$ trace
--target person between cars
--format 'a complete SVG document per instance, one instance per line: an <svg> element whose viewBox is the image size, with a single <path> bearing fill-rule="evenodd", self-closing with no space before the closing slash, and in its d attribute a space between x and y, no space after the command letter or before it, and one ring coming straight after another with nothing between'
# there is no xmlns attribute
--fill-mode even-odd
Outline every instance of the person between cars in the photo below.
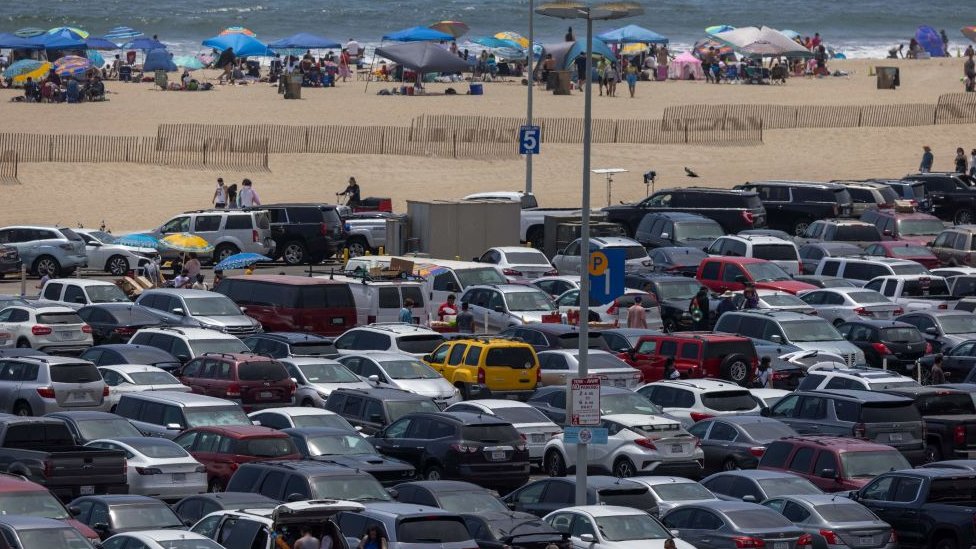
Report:
<svg viewBox="0 0 976 549"><path fill-rule="evenodd" d="M699 290L694 298L690 301L689 309L693 322L693 330L706 331L709 329L709 306L708 289L703 286Z"/></svg>
<svg viewBox="0 0 976 549"><path fill-rule="evenodd" d="M180 274L175 277L172 281L172 287L177 288L185 288L191 281L188 270L185 268L183 268Z"/></svg>
<svg viewBox="0 0 976 549"><path fill-rule="evenodd" d="M403 307L400 309L399 316L399 322L409 324L413 324L413 317L411 309L414 307L414 301L410 298L406 298L403 303Z"/></svg>
<svg viewBox="0 0 976 549"><path fill-rule="evenodd" d="M770 367L771 363L771 359L767 356L763 356L760 361L760 363L756 373L753 385L754 388L770 388L771 376L771 371Z"/></svg>
<svg viewBox="0 0 976 549"><path fill-rule="evenodd" d="M743 309L757 309L759 306L759 302L758 295L755 288L753 284L748 284L745 288L743 292L744 300Z"/></svg>
<svg viewBox="0 0 976 549"><path fill-rule="evenodd" d="M668 356L665 361L663 375L663 379L668 380L674 380L680 378L680 373L676 370L675 365L675 360L673 356Z"/></svg>
<svg viewBox="0 0 976 549"><path fill-rule="evenodd" d="M456 326L458 333L470 334L474 334L474 315L470 312L468 303L464 302L461 305L461 311L456 318Z"/></svg>
<svg viewBox="0 0 976 549"><path fill-rule="evenodd" d="M357 549L387 549L387 542L386 538L380 530L379 527L374 525L369 527L366 534L360 542Z"/></svg>
<svg viewBox="0 0 976 549"><path fill-rule="evenodd" d="M301 528L302 537L295 541L292 549L320 549L320 541L312 535L310 527L304 524Z"/></svg>
<svg viewBox="0 0 976 549"><path fill-rule="evenodd" d="M195 280L201 269L201 264L196 253L191 251L188 255L189 259L185 262L184 267L192 282Z"/></svg>
<svg viewBox="0 0 976 549"><path fill-rule="evenodd" d="M942 367L943 359L943 355L940 353L935 355L932 366L930 370L930 376L929 385L937 385L946 383L946 377Z"/></svg>
<svg viewBox="0 0 976 549"><path fill-rule="evenodd" d="M456 297L453 293L447 296L447 301L438 307L438 316L440 321L444 322L448 322L458 315L458 311L455 303Z"/></svg>
<svg viewBox="0 0 976 549"><path fill-rule="evenodd" d="M627 319L627 328L647 329L646 316L646 312L642 304L642 296L636 296L634 299L634 304L628 308Z"/></svg>
<svg viewBox="0 0 976 549"><path fill-rule="evenodd" d="M733 300L734 294L729 290L726 291L720 295L721 299L716 311L716 321L726 312L735 311L737 308Z"/></svg>
<svg viewBox="0 0 976 549"><path fill-rule="evenodd" d="M197 290L209 290L209 288L205 281L205 277L202 273L198 273L195 278L195 280L190 288Z"/></svg>

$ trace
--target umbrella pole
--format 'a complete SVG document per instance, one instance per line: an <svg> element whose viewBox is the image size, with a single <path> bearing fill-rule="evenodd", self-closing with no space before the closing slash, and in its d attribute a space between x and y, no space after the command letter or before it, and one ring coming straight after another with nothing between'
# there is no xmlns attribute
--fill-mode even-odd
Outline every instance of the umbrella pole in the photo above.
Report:
<svg viewBox="0 0 976 549"><path fill-rule="evenodd" d="M375 64L376 51L374 48L374 54L371 61L369 73L366 79L366 85L364 89L364 94L367 93L368 87L371 77L373 73L373 69ZM383 44L383 42L381 39L381 48ZM358 62L357 64L357 74L358 72ZM362 52L365 53L365 47Z"/></svg>

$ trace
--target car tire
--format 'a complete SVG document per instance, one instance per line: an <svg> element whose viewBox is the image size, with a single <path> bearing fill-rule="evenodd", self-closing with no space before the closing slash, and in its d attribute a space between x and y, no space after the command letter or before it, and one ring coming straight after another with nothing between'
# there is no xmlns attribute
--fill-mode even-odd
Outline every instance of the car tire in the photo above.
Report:
<svg viewBox="0 0 976 549"><path fill-rule="evenodd" d="M542 250L544 246L544 229L540 227L531 227L526 234L526 242L531 244L532 247L536 249Z"/></svg>
<svg viewBox="0 0 976 549"><path fill-rule="evenodd" d="M215 249L213 257L214 265L225 259L235 254L240 253L240 250L235 246L231 244L221 244Z"/></svg>
<svg viewBox="0 0 976 549"><path fill-rule="evenodd" d="M800 236L804 233L811 222L811 219L801 218L794 222L792 229L793 236Z"/></svg>
<svg viewBox="0 0 976 549"><path fill-rule="evenodd" d="M724 461L722 465L722 471L734 471L742 469L742 468L734 458L730 457Z"/></svg>
<svg viewBox="0 0 976 549"><path fill-rule="evenodd" d="M444 470L440 466L434 465L429 465L425 468L423 476L425 480L435 481L440 480L444 480Z"/></svg>
<svg viewBox="0 0 976 549"><path fill-rule="evenodd" d="M33 416L33 412L30 404L24 401L18 401L13 408L13 414L17 416L27 417L28 416Z"/></svg>
<svg viewBox="0 0 976 549"><path fill-rule="evenodd" d="M563 458L559 451L552 449L546 453L544 461L544 467L547 474L551 477L561 477L566 475L566 466Z"/></svg>
<svg viewBox="0 0 976 549"><path fill-rule="evenodd" d="M616 460L613 466L613 471L612 469L613 476L620 478L627 478L635 476L637 473L636 468L632 462L626 457L621 457Z"/></svg>
<svg viewBox="0 0 976 549"><path fill-rule="evenodd" d="M953 220L954 224L958 225L969 224L973 223L975 217L973 210L965 208L960 208L954 212L953 216Z"/></svg>
<svg viewBox="0 0 976 549"><path fill-rule="evenodd" d="M927 441L924 452L924 463L930 463L940 461L943 459L942 451L938 444L938 441Z"/></svg>
<svg viewBox="0 0 976 549"><path fill-rule="evenodd" d="M943 538L936 540L933 545L933 549L958 549L958 544L954 538L948 537L943 537Z"/></svg>
<svg viewBox="0 0 976 549"><path fill-rule="evenodd" d="M365 238L358 236L347 239L347 249L348 247L350 257L358 257L366 255L367 252L373 252Z"/></svg>
<svg viewBox="0 0 976 549"><path fill-rule="evenodd" d="M720 370L721 378L743 386L747 385L749 381L750 367L750 361L743 355L738 354L727 356L722 363Z"/></svg>
<svg viewBox="0 0 976 549"><path fill-rule="evenodd" d="M113 255L106 261L105 268L106 271L114 276L124 276L129 270L129 264L127 259L120 255Z"/></svg>
<svg viewBox="0 0 976 549"><path fill-rule="evenodd" d="M465 383L457 383L456 386L461 396L463 401L471 400L471 396L470 385Z"/></svg>
<svg viewBox="0 0 976 549"><path fill-rule="evenodd" d="M30 341L24 338L22 338L17 341L16 346L18 348L23 348L27 349L32 348Z"/></svg>
<svg viewBox="0 0 976 549"><path fill-rule="evenodd" d="M45 274L56 276L63 276L61 264L57 259L49 255L43 255L34 260L31 270L35 275L42 276Z"/></svg>
<svg viewBox="0 0 976 549"><path fill-rule="evenodd" d="M285 263L292 266L305 264L308 260L308 252L304 243L297 241L288 241L283 247L282 254L282 258Z"/></svg>
<svg viewBox="0 0 976 549"><path fill-rule="evenodd" d="M223 482L219 479L214 479L209 482L208 487L208 492L215 493L225 492L225 487Z"/></svg>
<svg viewBox="0 0 976 549"><path fill-rule="evenodd" d="M677 329L677 325L674 319L670 318L666 318L662 320L662 330L666 333L674 333Z"/></svg>

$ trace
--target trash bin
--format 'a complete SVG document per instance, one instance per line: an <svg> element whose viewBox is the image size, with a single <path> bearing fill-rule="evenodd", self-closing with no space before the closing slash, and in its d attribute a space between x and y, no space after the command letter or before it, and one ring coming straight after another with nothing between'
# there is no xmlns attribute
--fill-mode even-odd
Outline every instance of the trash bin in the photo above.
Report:
<svg viewBox="0 0 976 549"><path fill-rule="evenodd" d="M290 74L280 74L278 81L278 94L284 94L286 91L286 85L290 77Z"/></svg>
<svg viewBox="0 0 976 549"><path fill-rule="evenodd" d="M553 95L570 95L572 86L571 71L554 71L549 74L554 76L555 80L555 84L553 87Z"/></svg>
<svg viewBox="0 0 976 549"><path fill-rule="evenodd" d="M302 81L301 76L291 76L285 84L285 90L284 99L301 99Z"/></svg>
<svg viewBox="0 0 976 549"><path fill-rule="evenodd" d="M877 89L896 89L900 84L900 72L898 67L876 67L877 83Z"/></svg>
<svg viewBox="0 0 976 549"><path fill-rule="evenodd" d="M154 83L158 86L165 91L168 87L168 76L165 70L158 69L154 71Z"/></svg>

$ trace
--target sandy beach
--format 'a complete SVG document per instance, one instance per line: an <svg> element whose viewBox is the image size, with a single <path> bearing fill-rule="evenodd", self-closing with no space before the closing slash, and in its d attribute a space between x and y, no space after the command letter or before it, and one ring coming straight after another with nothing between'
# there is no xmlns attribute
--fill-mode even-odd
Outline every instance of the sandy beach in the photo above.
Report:
<svg viewBox="0 0 976 549"><path fill-rule="evenodd" d="M333 202L351 174L361 183L364 196L392 196L395 209L404 210L408 199L456 198L475 191L523 189L525 163L521 160L456 160L406 156L281 154L270 156L270 173L235 173L130 164L86 163L20 163L20 185L3 185L0 224L54 224L96 226L103 222L116 233L155 226L177 212L208 206L218 175L231 183L250 176L264 202L293 201ZM421 114L524 116L526 88L516 81L487 83L484 96L439 95L449 84L430 84L432 95L420 97L376 96L376 92L393 84L352 81L327 89L304 88L301 101L284 101L272 85L218 86L211 92L161 92L148 83L126 84L109 81L107 103L29 104L9 102L20 90L0 90L0 132L153 136L160 123L405 125ZM823 180L843 178L898 177L917 169L923 143L933 146L936 169L950 169L956 147L976 148L972 125L936 125L899 128L850 128L766 130L762 146L712 147L677 145L595 144L591 167L629 169L614 179L613 202L644 197L643 173L654 169L658 175L657 187L699 185L725 187L751 180L773 178ZM640 82L635 99L628 98L625 83L618 87L618 98L599 97L594 88L594 118L655 119L669 106L699 104L860 105L935 103L941 94L961 92L962 58L921 60L834 60L829 67L849 72L850 77L792 78L784 85L718 85L686 81ZM535 158L534 190L542 206L573 206L580 202L581 148L578 144L542 144L542 154ZM582 117L584 95L555 96L536 88L536 116ZM871 66L900 66L902 86L896 90L877 90ZM606 205L605 179L593 176L593 205ZM683 175L687 165L702 177L694 180ZM463 93L467 84L452 84Z"/></svg>

